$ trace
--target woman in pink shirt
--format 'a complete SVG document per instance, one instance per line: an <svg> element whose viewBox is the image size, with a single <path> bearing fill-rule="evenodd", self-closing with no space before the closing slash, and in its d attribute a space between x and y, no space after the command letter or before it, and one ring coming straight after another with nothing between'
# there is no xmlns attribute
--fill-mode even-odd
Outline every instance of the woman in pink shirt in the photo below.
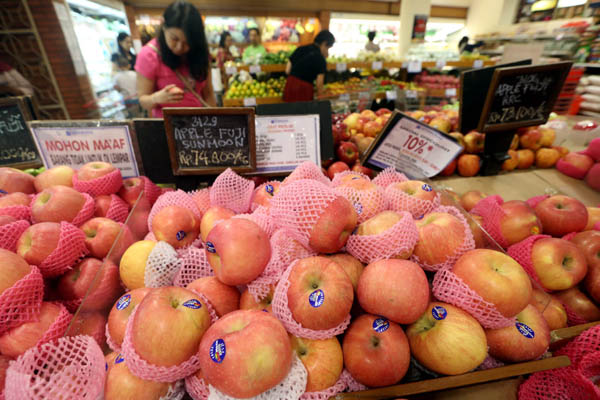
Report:
<svg viewBox="0 0 600 400"><path fill-rule="evenodd" d="M167 7L163 15L164 22L156 39L151 40L140 52L137 58L135 69L137 73L137 87L140 103L142 107L152 112L152 117L163 117L162 107L201 107L205 106L216 107L216 102L212 85L210 67L210 58L201 15L193 5L184 1L176 1Z"/></svg>

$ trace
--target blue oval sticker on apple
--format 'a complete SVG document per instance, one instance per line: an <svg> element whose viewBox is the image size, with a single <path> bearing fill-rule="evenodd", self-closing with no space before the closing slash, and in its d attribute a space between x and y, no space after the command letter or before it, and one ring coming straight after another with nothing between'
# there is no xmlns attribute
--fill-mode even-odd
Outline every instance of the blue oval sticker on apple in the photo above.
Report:
<svg viewBox="0 0 600 400"><path fill-rule="evenodd" d="M388 320L380 317L380 318L375 319L372 325L374 330L378 333L382 333L386 331L389 327L390 325Z"/></svg>
<svg viewBox="0 0 600 400"><path fill-rule="evenodd" d="M432 187L428 184L423 184L422 187L423 190L428 192L432 191Z"/></svg>
<svg viewBox="0 0 600 400"><path fill-rule="evenodd" d="M118 364L124 361L124 359L122 355L120 354L119 353L115 359L115 364Z"/></svg>
<svg viewBox="0 0 600 400"><path fill-rule="evenodd" d="M191 299L181 304L185 307L187 307L193 309L198 309L202 307L202 305L200 301L196 299Z"/></svg>
<svg viewBox="0 0 600 400"><path fill-rule="evenodd" d="M444 307L440 306L434 306L432 309L432 316L437 320L441 320L445 319L447 315L447 311Z"/></svg>
<svg viewBox="0 0 600 400"><path fill-rule="evenodd" d="M324 293L321 289L317 289L310 294L309 298L309 302L312 307L317 308L321 306L324 302Z"/></svg>
<svg viewBox="0 0 600 400"><path fill-rule="evenodd" d="M209 354L212 360L217 363L222 363L226 355L226 347L225 343L223 339L216 339L212 344L209 350Z"/></svg>
<svg viewBox="0 0 600 400"><path fill-rule="evenodd" d="M216 250L213 243L208 241L206 243L206 250L211 253L216 253Z"/></svg>
<svg viewBox="0 0 600 400"><path fill-rule="evenodd" d="M131 296L130 294L126 294L121 297L116 304L116 309L118 310L122 310L128 307L131 302Z"/></svg>
<svg viewBox="0 0 600 400"><path fill-rule="evenodd" d="M180 241L184 239L186 235L184 231L182 230L181 230L176 233L176 238L179 242Z"/></svg>
<svg viewBox="0 0 600 400"><path fill-rule="evenodd" d="M272 195L274 191L274 187L271 184L267 184L265 187L266 192Z"/></svg>
<svg viewBox="0 0 600 400"><path fill-rule="evenodd" d="M535 337L535 333L534 330L527 325L523 323L519 322L516 322L515 327L516 325L517 330L524 336L529 339L533 339Z"/></svg>

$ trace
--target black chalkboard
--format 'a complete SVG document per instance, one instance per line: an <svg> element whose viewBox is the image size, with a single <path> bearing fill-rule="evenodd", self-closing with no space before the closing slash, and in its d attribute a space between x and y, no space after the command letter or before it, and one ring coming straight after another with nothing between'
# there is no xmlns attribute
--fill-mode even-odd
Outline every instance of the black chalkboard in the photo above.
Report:
<svg viewBox="0 0 600 400"><path fill-rule="evenodd" d="M523 60L517 62L469 70L461 73L460 78L459 126L459 131L465 134L477 128L493 76L495 70L499 68L530 65L532 60Z"/></svg>
<svg viewBox="0 0 600 400"><path fill-rule="evenodd" d="M250 172L256 169L254 108L164 108L163 112L173 175L192 175L215 174L230 168L238 172Z"/></svg>
<svg viewBox="0 0 600 400"><path fill-rule="evenodd" d="M0 167L4 167L8 166L22 168L31 168L43 166L36 146L26 121L31 119L27 104L19 97L0 99Z"/></svg>
<svg viewBox="0 0 600 400"><path fill-rule="evenodd" d="M480 132L493 132L506 131L522 127L542 124L546 122L572 65L571 61L551 64L534 66L503 68L495 70L478 126Z"/></svg>

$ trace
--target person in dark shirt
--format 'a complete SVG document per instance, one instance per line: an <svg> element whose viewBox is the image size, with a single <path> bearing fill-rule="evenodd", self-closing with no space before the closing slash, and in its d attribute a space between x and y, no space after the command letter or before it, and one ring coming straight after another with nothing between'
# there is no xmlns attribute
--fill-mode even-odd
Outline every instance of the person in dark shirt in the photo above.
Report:
<svg viewBox="0 0 600 400"><path fill-rule="evenodd" d="M314 91L313 82L316 81L317 93L320 94L324 91L324 80L327 67L326 59L328 55L328 50L333 46L335 39L332 33L327 30L322 30L315 38L313 44L302 46L296 49L290 57L286 67L286 72L288 75L282 99L286 102L312 101L314 96Z"/></svg>

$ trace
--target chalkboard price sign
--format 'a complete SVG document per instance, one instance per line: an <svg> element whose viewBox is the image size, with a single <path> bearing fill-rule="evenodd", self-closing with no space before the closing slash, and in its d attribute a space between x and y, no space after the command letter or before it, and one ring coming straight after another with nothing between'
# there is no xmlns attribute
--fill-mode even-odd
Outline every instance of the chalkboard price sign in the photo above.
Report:
<svg viewBox="0 0 600 400"><path fill-rule="evenodd" d="M173 173L175 175L193 175L216 174L230 168L238 172L253 172L256 167L256 154L254 109L248 108L164 108L165 128Z"/></svg>
<svg viewBox="0 0 600 400"><path fill-rule="evenodd" d="M29 168L38 167L42 165L40 157L34 141L27 125L26 121L31 119L28 107L21 97L13 97L12 98L0 99L0 167L9 166L23 168Z"/></svg>
<svg viewBox="0 0 600 400"><path fill-rule="evenodd" d="M506 131L525 126L539 125L545 123L552 109L572 64L571 61L546 65L505 68L495 70L478 128L482 132L491 132Z"/></svg>

